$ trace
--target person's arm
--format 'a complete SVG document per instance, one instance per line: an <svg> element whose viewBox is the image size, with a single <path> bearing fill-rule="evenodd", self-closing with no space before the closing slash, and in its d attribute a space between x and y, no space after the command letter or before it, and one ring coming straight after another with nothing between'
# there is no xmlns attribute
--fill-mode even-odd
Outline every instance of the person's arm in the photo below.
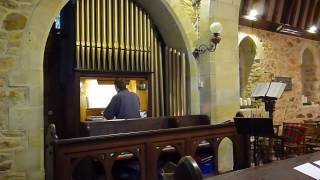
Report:
<svg viewBox="0 0 320 180"><path fill-rule="evenodd" d="M110 102L104 111L103 114L104 117L109 120L112 119L116 116L117 116L118 112L118 99L115 95L111 100Z"/></svg>
<svg viewBox="0 0 320 180"><path fill-rule="evenodd" d="M138 101L139 111L141 106L139 96L136 95L136 97Z"/></svg>
<svg viewBox="0 0 320 180"><path fill-rule="evenodd" d="M141 113L141 108L140 99L138 95L136 93L136 96L138 103L139 117L141 117L140 111Z"/></svg>

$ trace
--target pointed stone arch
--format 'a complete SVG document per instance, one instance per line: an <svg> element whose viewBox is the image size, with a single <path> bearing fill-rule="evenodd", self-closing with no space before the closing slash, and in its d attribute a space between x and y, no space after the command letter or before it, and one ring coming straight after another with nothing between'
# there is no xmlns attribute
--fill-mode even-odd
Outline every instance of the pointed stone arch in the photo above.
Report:
<svg viewBox="0 0 320 180"><path fill-rule="evenodd" d="M240 96L243 97L250 97L251 92L254 87L255 82L257 82L262 72L259 69L261 51L259 47L259 44L255 43L258 41L253 38L249 36L244 36L239 43L239 73L240 81L239 79L240 85Z"/></svg>
<svg viewBox="0 0 320 180"><path fill-rule="evenodd" d="M226 172L232 170L233 170L234 164L233 165L234 160L233 153L234 155L233 148L233 142L230 138L226 137L219 142L218 147L218 171L221 172Z"/></svg>
<svg viewBox="0 0 320 180"><path fill-rule="evenodd" d="M308 102L319 102L318 91L320 88L320 82L318 76L318 71L320 71L316 68L318 67L318 63L315 58L315 54L311 48L307 47L301 52L303 52L301 58L301 73L302 95L306 96L308 98Z"/></svg>

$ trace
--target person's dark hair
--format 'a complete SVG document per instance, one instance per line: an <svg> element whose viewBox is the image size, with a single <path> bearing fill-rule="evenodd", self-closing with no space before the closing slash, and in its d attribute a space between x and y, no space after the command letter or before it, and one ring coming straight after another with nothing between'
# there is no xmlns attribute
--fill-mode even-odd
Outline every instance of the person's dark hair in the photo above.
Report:
<svg viewBox="0 0 320 180"><path fill-rule="evenodd" d="M124 79L118 78L116 80L115 78L114 84L117 89L119 89L119 91L126 89L126 84Z"/></svg>
<svg viewBox="0 0 320 180"><path fill-rule="evenodd" d="M243 113L239 111L238 111L235 116L236 117L244 117Z"/></svg>

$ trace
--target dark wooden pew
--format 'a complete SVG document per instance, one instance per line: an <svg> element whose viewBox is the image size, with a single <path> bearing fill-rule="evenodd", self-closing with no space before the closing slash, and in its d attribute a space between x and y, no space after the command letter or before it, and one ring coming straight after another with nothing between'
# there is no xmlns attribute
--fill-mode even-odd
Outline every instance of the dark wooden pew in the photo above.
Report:
<svg viewBox="0 0 320 180"><path fill-rule="evenodd" d="M111 134L125 133L130 132L145 131L152 130L167 129L174 128L191 126L206 125L210 125L210 118L206 115L189 115L187 116L177 116L159 117L137 118L133 119L117 120L103 120L102 117L98 119L88 121L81 123L81 128L80 132L81 136L91 136Z"/></svg>
<svg viewBox="0 0 320 180"><path fill-rule="evenodd" d="M116 169L125 169L125 172L134 171L139 180L157 180L159 175L159 168L161 159L173 154L178 155L178 159L186 155L190 155L197 159L197 151L199 144L204 140L210 143L209 149L212 149L214 160L214 173L218 174L218 147L223 138L227 137L233 142L234 162L234 169L240 169L248 167L247 147L245 138L237 134L235 127L233 123L217 125L210 125L209 117L202 116L149 118L137 120L114 121L102 123L103 128L98 128L99 123L90 124L86 132L93 134L106 134L102 135L83 137L68 139L57 139L55 133L51 133L51 137L55 137L51 141L54 157L53 169L54 179L59 180L101 179L108 180L118 179L113 171ZM122 162L125 166L119 166ZM127 161L130 166L126 166Z"/></svg>

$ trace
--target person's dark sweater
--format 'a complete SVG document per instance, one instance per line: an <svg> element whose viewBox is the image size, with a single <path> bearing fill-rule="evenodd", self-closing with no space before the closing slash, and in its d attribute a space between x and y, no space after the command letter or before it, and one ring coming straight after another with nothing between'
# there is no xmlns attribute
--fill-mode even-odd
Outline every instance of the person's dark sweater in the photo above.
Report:
<svg viewBox="0 0 320 180"><path fill-rule="evenodd" d="M114 119L114 117L117 119L123 119L138 118L140 117L140 113L139 108L140 110L140 105L138 96L134 93L130 92L126 89L119 91L111 100L111 101L104 111L103 116L107 119Z"/></svg>

